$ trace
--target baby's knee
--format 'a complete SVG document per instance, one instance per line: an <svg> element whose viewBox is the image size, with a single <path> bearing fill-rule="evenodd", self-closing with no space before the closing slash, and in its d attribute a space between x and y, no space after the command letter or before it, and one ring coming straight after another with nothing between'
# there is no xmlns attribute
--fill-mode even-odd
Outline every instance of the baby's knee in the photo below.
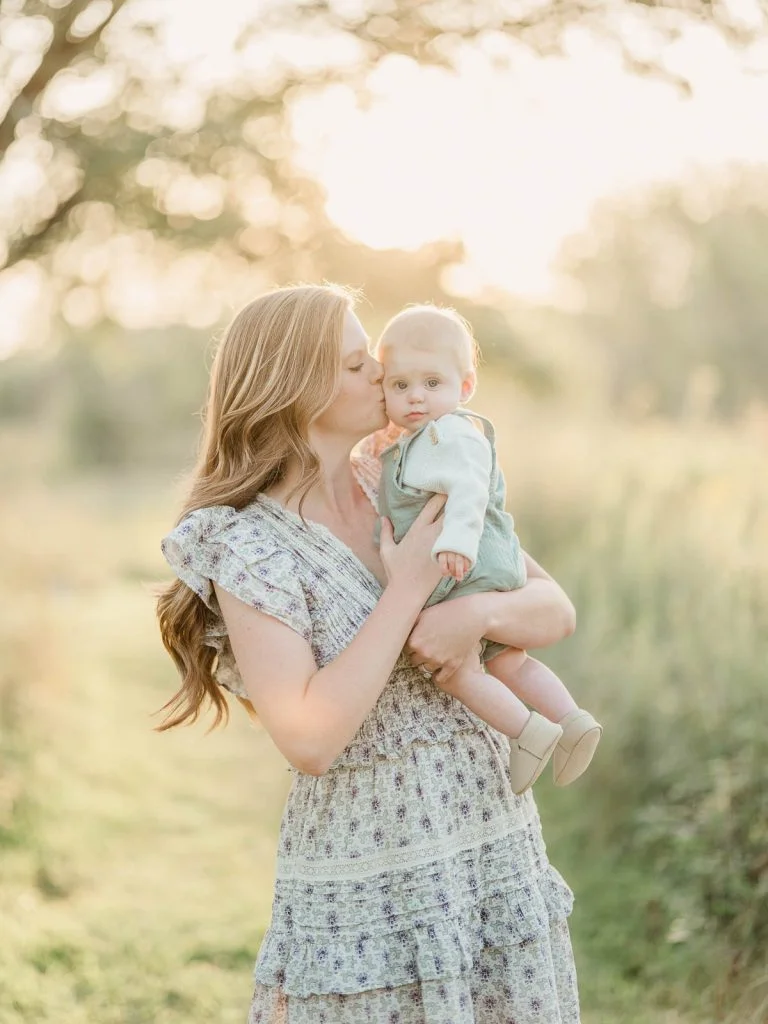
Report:
<svg viewBox="0 0 768 1024"><path fill-rule="evenodd" d="M508 673L514 673L519 671L528 659L527 651L515 648L508 648L486 662L486 670L493 674L494 663Z"/></svg>

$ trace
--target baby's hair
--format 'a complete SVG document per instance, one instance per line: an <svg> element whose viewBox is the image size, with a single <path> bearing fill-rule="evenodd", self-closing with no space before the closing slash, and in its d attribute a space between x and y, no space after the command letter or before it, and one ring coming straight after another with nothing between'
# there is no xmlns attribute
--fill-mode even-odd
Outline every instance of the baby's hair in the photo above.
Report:
<svg viewBox="0 0 768 1024"><path fill-rule="evenodd" d="M442 307L427 303L408 306L391 318L385 326L376 345L376 357L381 359L385 350L403 342L414 348L435 352L449 346L457 357L460 371L464 374L474 371L478 363L479 350L470 323L452 307Z"/></svg>

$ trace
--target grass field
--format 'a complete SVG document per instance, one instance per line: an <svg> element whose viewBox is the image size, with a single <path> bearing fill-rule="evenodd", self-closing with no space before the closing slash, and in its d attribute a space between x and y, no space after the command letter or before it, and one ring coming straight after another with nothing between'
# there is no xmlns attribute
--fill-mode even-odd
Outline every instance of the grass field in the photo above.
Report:
<svg viewBox="0 0 768 1024"><path fill-rule="evenodd" d="M506 467L524 545L565 585L578 607L577 634L544 656L606 723L606 736L590 776L568 791L537 785L550 856L577 891L573 930L586 1024L757 1024L768 1019L768 807L765 632L768 536L763 433L669 432L662 428L542 431L526 437L493 395L486 407L516 451ZM179 499L165 478L51 480L45 487L20 470L0 500L3 546L0 705L0 1024L183 1024L244 1021L253 961L269 914L275 838L289 775L267 737L236 707L229 729L205 736L203 726L156 735L151 714L173 692L174 672L159 643L148 583L166 575L157 542L170 526Z"/></svg>

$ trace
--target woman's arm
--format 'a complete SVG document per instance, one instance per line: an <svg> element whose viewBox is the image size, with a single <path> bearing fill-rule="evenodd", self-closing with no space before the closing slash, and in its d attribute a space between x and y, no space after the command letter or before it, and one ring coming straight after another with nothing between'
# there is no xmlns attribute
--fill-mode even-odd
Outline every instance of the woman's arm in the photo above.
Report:
<svg viewBox="0 0 768 1024"><path fill-rule="evenodd" d="M382 692L422 606L440 579L440 570L431 559L430 550L441 529L441 521L433 521L445 502L442 495L432 498L398 545L393 544L391 525L383 522L381 555L390 579L381 597L354 639L333 661L318 670L308 641L275 617L251 607L214 583L219 605L248 698L279 750L299 771L321 776L350 742Z"/></svg>
<svg viewBox="0 0 768 1024"><path fill-rule="evenodd" d="M576 625L576 613L573 605L559 584L527 553L523 551L527 573L527 582L525 586L514 591L475 595L471 596L493 599L486 602L476 602L485 626L481 636L493 641L524 649L546 647L572 634Z"/></svg>
<svg viewBox="0 0 768 1024"><path fill-rule="evenodd" d="M575 629L576 617L574 607L560 586L528 554L524 553L528 577L526 585L514 591L473 594L426 608L419 617L405 645L414 665L422 664L434 671L437 683L448 679L483 637L521 649L538 648L550 645L570 635Z"/></svg>

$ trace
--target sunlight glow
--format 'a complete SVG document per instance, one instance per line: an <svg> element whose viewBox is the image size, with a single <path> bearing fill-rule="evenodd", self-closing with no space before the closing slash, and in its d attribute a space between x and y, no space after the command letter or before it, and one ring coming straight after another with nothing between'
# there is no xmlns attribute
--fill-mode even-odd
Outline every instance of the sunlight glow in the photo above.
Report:
<svg viewBox="0 0 768 1024"><path fill-rule="evenodd" d="M632 76L623 70L615 52L582 33L571 33L568 57L523 60L509 71L499 71L475 60L456 75L437 69L421 69L403 57L387 61L372 78L373 103L364 110L349 92L337 89L322 99L315 98L297 111L296 126L307 168L318 174L328 192L327 212L349 236L377 248L413 248L435 239L462 238L477 281L532 298L553 299L556 287L553 264L565 237L587 228L593 204L603 196L634 190L651 182L675 180L697 168L737 161L768 163L768 134L765 130L765 112L768 108L768 75L745 75L727 44L704 27L687 33L669 52L670 68L691 77L694 93L689 99L668 82Z"/></svg>
<svg viewBox="0 0 768 1024"><path fill-rule="evenodd" d="M462 50L456 72L420 66L402 55L385 59L368 77L363 88L339 84L288 102L301 166L326 189L328 215L351 238L372 247L414 249L434 240L462 241L467 261L445 270L444 286L469 296L496 289L534 301L569 302L555 266L565 239L588 230L594 204L604 197L633 194L652 183L679 180L694 171L737 163L768 164L768 38L739 56L715 31L703 25L687 29L664 53L666 68L691 80L691 98L661 79L632 75L623 68L616 48L576 27L565 33L563 56L542 58L500 36L488 36L480 48ZM168 126L194 131L203 119L210 90L266 88L288 68L309 75L326 60L341 68L355 61L358 41L346 36L255 33L238 49L240 35L256 14L287 0L218 0L216 14L183 0L136 0L129 8L134 19L161 17L162 65L147 63L140 46L124 54L146 76L168 83L160 115ZM4 162L0 189L20 210L35 202L31 216L42 216L54 183L66 192L74 188L76 171L37 138L40 123L30 119ZM167 162L149 158L139 167L139 181L156 189L165 209L205 220L220 213L224 199L214 159L208 173L171 178ZM121 74L108 69L82 77L73 71L62 74L47 101L71 119L112 101L121 88ZM160 309L161 272L131 259L119 284L123 294L106 296L106 308L125 323L148 322L149 311ZM3 301L15 287L7 354L24 334L38 333L48 298L35 292L43 282L29 263L4 281ZM241 234L242 247L256 259L225 278L246 281L265 272L257 260L270 255L272 244L259 227L278 217L277 200L255 185L240 202L252 225ZM193 322L210 322L223 298L189 304ZM34 41L21 26L11 38L16 61L24 62ZM75 322L87 322L93 314L85 291L69 310ZM729 0L729 7L747 24L754 16L754 0ZM638 22L637 53L653 50L656 43ZM264 144L247 121L242 127L243 139L255 149ZM301 247L303 224L295 224L294 245ZM241 150L235 159L248 162L248 150Z"/></svg>

